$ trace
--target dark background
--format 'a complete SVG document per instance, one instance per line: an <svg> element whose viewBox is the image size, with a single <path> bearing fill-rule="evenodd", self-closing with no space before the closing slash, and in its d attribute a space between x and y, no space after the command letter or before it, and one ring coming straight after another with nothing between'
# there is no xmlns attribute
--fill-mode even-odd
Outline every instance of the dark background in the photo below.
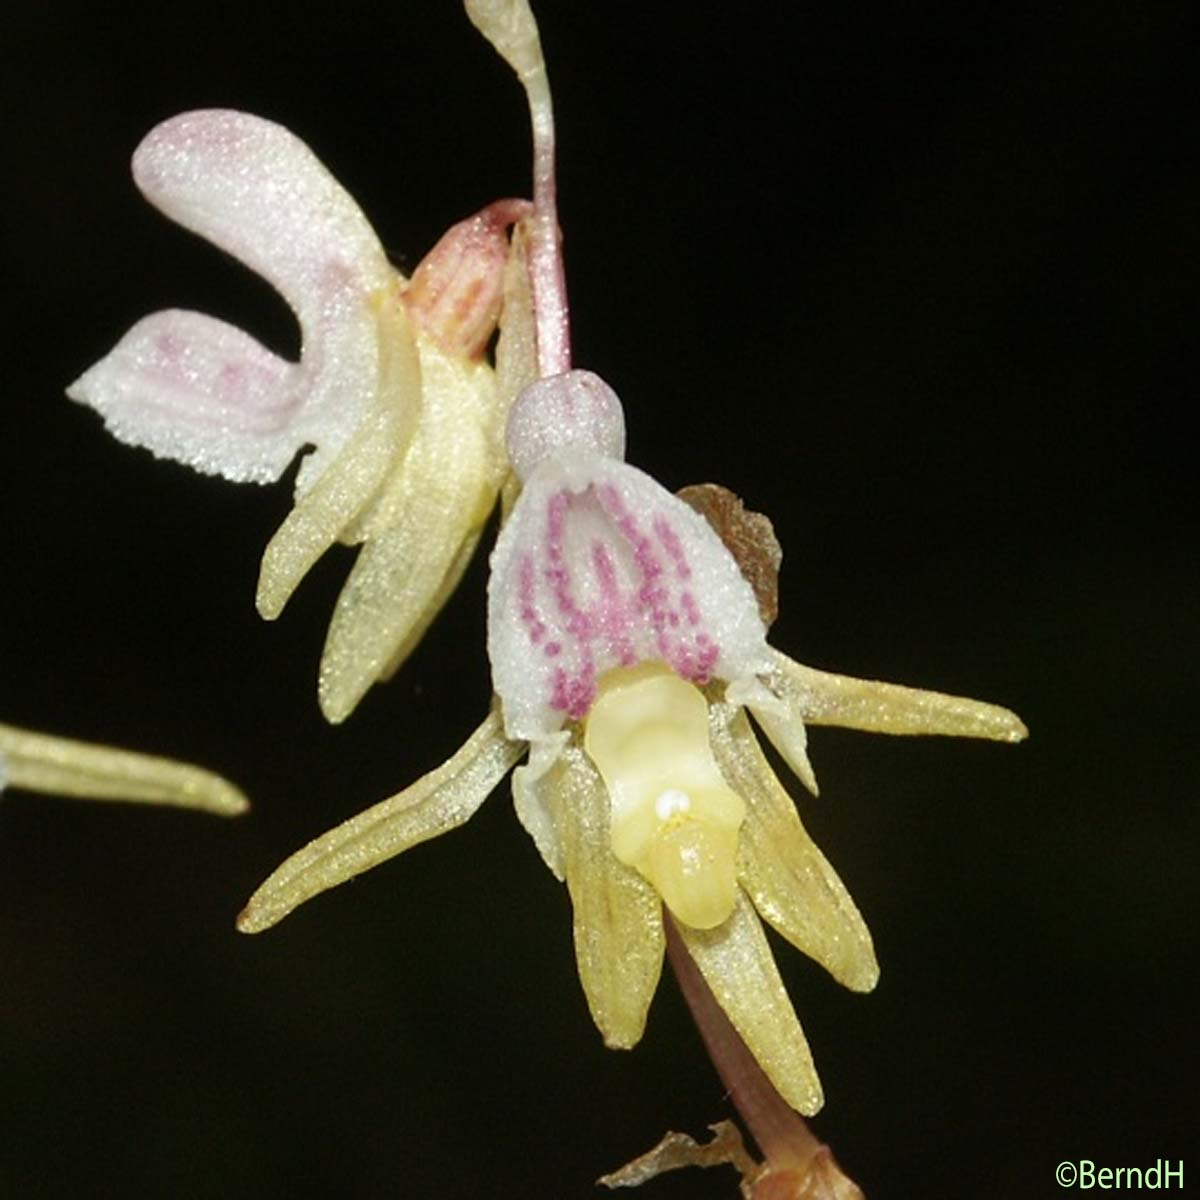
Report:
<svg viewBox="0 0 1200 1200"><path fill-rule="evenodd" d="M1194 531L1181 513L1194 455L1197 200L1192 6L1020 6L994 17L906 6L886 20L754 2L741 5L542 4L540 13L561 125L561 188L578 362L605 375L627 404L631 459L671 487L716 478L771 515L786 552L776 645L815 665L993 699L1019 710L1034 733L1022 748L815 731L810 748L824 791L800 810L872 925L884 976L873 997L849 995L789 948L778 956L827 1088L818 1130L872 1197L1052 1197L1060 1159L1145 1167L1195 1146L1197 574ZM528 185L527 123L516 84L451 1L384 5L28 6L6 18L2 68L4 363L0 720L199 760L241 782L256 805L242 821L7 793L0 802L0 1195L587 1197L593 1180L677 1128L696 1133L730 1111L669 977L633 1054L604 1051L574 977L568 902L514 819L505 785L467 827L318 900L263 937L236 935L231 920L256 883L304 841L439 764L475 725L487 704L482 557L404 672L339 729L324 726L315 707L315 662L350 552L329 554L274 626L259 622L252 603L259 554L290 505L290 486L232 486L115 444L62 390L142 314L172 304L213 312L292 352L298 335L267 286L152 211L129 182L128 154L154 122L192 106L236 106L281 121L306 140L363 206L398 265L410 268L452 220ZM733 1196L732 1172L661 1179L645 1196Z"/></svg>

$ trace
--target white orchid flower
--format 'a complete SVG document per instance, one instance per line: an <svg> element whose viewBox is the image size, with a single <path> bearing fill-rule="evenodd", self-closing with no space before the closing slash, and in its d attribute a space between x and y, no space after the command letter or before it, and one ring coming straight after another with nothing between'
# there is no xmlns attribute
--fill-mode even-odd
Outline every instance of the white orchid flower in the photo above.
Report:
<svg viewBox="0 0 1200 1200"><path fill-rule="evenodd" d="M662 966L666 920L671 920L717 1001L776 1089L795 1110L810 1115L823 1099L806 1040L779 977L760 917L851 989L870 991L879 974L869 932L840 880L805 832L794 805L760 751L748 712L809 788L817 790L806 747L805 723L828 723L892 733L942 733L1015 741L1026 735L1021 721L1005 709L961 698L828 674L799 665L769 646L757 596L727 546L702 516L624 460L624 415L613 389L591 373L570 369L567 311L553 210L552 119L536 28L524 0L467 0L470 16L517 71L530 97L535 133L534 211L527 221L532 299L511 270L502 323L521 332L497 366L506 379L527 380L507 417L507 455L523 487L492 554L487 637L496 700L488 717L455 755L420 781L312 842L280 866L253 895L238 921L245 932L265 930L310 897L466 821L522 756L530 760L512 776L516 811L547 864L571 892L578 969L593 1018L609 1046L630 1047L640 1039Z"/></svg>
<svg viewBox="0 0 1200 1200"><path fill-rule="evenodd" d="M504 415L483 351L496 322L508 245L505 230L528 207L521 201L500 201L451 229L408 281L390 265L374 232L356 204L297 137L275 123L239 112L210 109L176 116L153 129L133 155L133 177L148 199L174 220L224 249L271 283L294 311L303 334L300 361L288 362L237 328L210 316L185 310L158 311L137 323L109 354L71 385L68 395L98 410L115 437L206 472L237 481L271 482L309 445L296 478L296 505L265 550L256 600L263 617L275 618L305 573L335 540L365 543L335 609L320 669L319 696L328 719L343 720L374 681L389 676L409 653L461 576L506 473L501 441Z"/></svg>

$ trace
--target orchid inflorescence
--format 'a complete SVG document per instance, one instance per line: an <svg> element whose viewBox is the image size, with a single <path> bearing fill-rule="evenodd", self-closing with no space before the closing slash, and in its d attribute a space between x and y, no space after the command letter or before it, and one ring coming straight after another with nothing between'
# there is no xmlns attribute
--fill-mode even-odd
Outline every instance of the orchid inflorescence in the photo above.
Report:
<svg viewBox="0 0 1200 1200"><path fill-rule="evenodd" d="M274 618L306 572L336 540L362 546L333 613L319 673L319 702L330 721L345 719L371 685L396 671L458 583L498 496L505 495L503 524L490 559L487 644L495 701L479 727L441 768L298 850L257 889L237 921L244 932L264 931L305 900L467 820L510 771L516 811L550 870L569 887L580 977L593 1018L609 1046L632 1047L641 1037L669 937L677 936L725 1014L785 1101L805 1115L822 1106L821 1085L762 928L763 919L852 990L870 991L879 976L870 934L844 886L811 840L758 743L756 724L812 793L818 790L806 747L806 724L833 724L895 734L946 734L1018 741L1026 729L1008 710L962 698L834 675L800 665L767 643L767 614L750 557L723 528L625 460L624 407L608 383L571 365L568 312L555 208L554 133L549 90L535 23L524 0L467 0L468 15L515 70L528 95L534 133L533 201L499 200L452 228L407 280L389 264L365 217L301 142L277 124L230 110L186 113L155 128L134 154L134 179L152 203L268 279L293 307L304 335L299 362L285 361L236 328L195 312L164 311L143 319L69 393L98 410L116 437L232 480L273 481L305 445L293 509L265 550L257 592L260 613ZM770 525L744 513L762 547ZM485 352L498 325L494 367Z"/></svg>

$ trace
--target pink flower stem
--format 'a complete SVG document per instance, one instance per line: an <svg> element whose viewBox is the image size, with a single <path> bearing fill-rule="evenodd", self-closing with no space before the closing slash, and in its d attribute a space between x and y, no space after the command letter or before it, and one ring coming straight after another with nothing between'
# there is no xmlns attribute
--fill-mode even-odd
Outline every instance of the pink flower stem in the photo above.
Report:
<svg viewBox="0 0 1200 1200"><path fill-rule="evenodd" d="M783 1099L762 1070L718 1003L686 948L669 913L664 913L668 955L685 999L716 1069L746 1127L753 1137L771 1170L805 1170L824 1146L809 1130L805 1122Z"/></svg>
<svg viewBox="0 0 1200 1200"><path fill-rule="evenodd" d="M564 373L571 368L569 309L556 204L555 133L548 81L543 63L521 78L529 97L532 122L534 162L533 213L530 227L529 268L535 318L539 377Z"/></svg>

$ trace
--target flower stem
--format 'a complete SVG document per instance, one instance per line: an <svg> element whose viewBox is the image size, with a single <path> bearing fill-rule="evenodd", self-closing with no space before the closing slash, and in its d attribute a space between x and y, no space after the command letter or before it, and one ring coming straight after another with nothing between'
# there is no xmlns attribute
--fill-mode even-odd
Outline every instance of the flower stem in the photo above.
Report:
<svg viewBox="0 0 1200 1200"><path fill-rule="evenodd" d="M532 125L534 157L533 204L530 245L530 275L536 321L539 376L543 377L566 372L571 368L569 310L556 202L555 133L551 95L544 62L539 62L536 68L520 76L528 98Z"/></svg>
<svg viewBox="0 0 1200 1200"><path fill-rule="evenodd" d="M665 919L668 955L685 999L716 1069L743 1121L769 1163L780 1168L804 1167L821 1145L798 1114L784 1101L760 1067L716 1000L686 948L669 913Z"/></svg>
<svg viewBox="0 0 1200 1200"><path fill-rule="evenodd" d="M803 1119L783 1100L725 1014L689 954L670 914L664 911L668 955L683 994L709 1054L734 1105L765 1159L763 1167L744 1194L763 1200L863 1200L863 1192L841 1172L828 1148L814 1136Z"/></svg>
<svg viewBox="0 0 1200 1200"><path fill-rule="evenodd" d="M526 0L464 0L468 16L515 71L525 91L531 118L533 142L533 214L530 220L529 269L535 317L539 377L545 377L570 371L569 313L556 207L555 136L551 94L536 22Z"/></svg>

